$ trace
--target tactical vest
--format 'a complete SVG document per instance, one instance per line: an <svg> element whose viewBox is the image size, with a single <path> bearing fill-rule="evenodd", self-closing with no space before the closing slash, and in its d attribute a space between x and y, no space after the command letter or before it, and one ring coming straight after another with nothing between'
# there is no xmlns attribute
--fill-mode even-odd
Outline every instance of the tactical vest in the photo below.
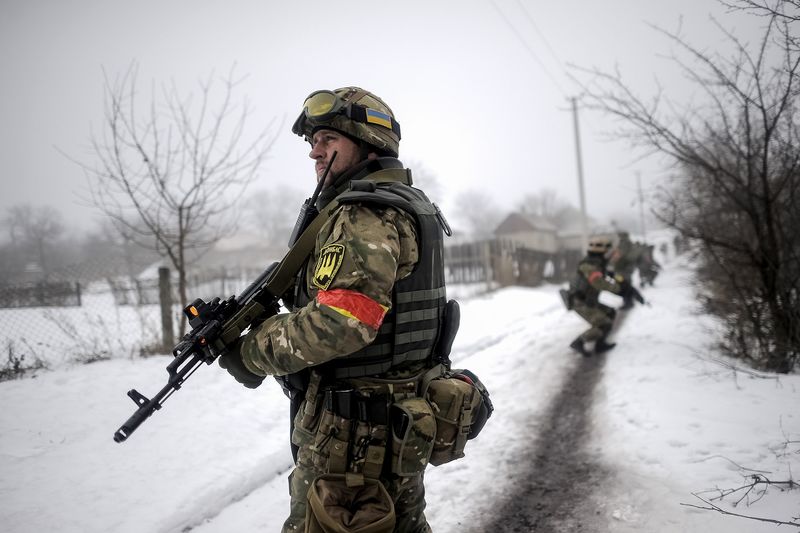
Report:
<svg viewBox="0 0 800 533"><path fill-rule="evenodd" d="M339 195L336 200L340 205L357 204L394 207L409 214L415 219L420 258L410 275L395 283L392 294L392 308L386 315L375 339L371 344L349 355L337 358L317 367L324 374L337 379L379 375L403 363L431 360L440 332L446 300L443 253L443 218L438 210L421 191L401 182L377 182L365 179L350 181L350 190ZM298 279L295 294L294 308L301 308L311 300L306 290L307 264Z"/></svg>
<svg viewBox="0 0 800 533"><path fill-rule="evenodd" d="M583 301L586 305L593 306L597 305L599 296L599 291L592 286L584 274L581 270L582 265L589 264L596 268L601 272L605 272L605 262L604 258L587 255L578 265L574 276L570 283L570 295L578 299Z"/></svg>

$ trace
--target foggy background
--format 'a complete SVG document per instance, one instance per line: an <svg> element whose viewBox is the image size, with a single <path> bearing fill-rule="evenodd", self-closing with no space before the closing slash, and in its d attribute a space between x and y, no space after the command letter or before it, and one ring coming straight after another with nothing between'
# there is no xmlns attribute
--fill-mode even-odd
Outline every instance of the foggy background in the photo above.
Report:
<svg viewBox="0 0 800 533"><path fill-rule="evenodd" d="M103 133L103 71L112 81L137 64L140 107L145 108L151 91L172 83L183 96L197 92L199 80L226 75L233 68L242 80L233 97L253 105L247 124L254 134L272 121L275 142L249 191L271 190L278 199L280 186L292 186L298 201L312 192L313 174L308 145L289 131L305 96L316 89L358 85L379 95L391 106L402 128L400 159L415 170L457 230L468 215L458 210L457 195L476 190L485 203L505 212L515 209L523 197L550 188L564 201L579 206L573 118L569 98L579 96L580 89L569 77L570 65L608 70L618 67L629 85L643 94L654 94L659 86L676 101L691 101L688 85L668 59L673 45L650 25L679 31L690 44L713 48L725 41L711 21L713 15L745 41L762 27L759 17L731 14L715 0L580 2L576 1L464 0L332 3L259 1L201 2L185 0L128 2L92 0L27 2L16 0L2 2L0 21L0 92L1 221L13 205L52 206L61 212L71 235L97 229L99 212L87 202L86 176L76 161L93 166L96 161L88 140ZM603 224L615 219L622 227L638 223L637 174L646 197L668 172L657 157L642 160L625 142L603 139L615 127L610 118L584 110L579 115L588 214Z"/></svg>

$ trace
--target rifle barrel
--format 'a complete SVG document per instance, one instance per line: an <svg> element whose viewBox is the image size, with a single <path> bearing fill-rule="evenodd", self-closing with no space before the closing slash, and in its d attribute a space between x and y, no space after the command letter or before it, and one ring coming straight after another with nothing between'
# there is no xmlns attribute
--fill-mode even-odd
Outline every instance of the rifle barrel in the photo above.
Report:
<svg viewBox="0 0 800 533"><path fill-rule="evenodd" d="M128 395L139 407L134 413L114 434L114 441L119 443L123 442L148 418L157 410L159 410L164 402L172 393L180 388L184 380L196 370L199 366L205 362L205 357L200 353L194 353L189 361L176 372L170 375L168 383L150 400L134 389L129 391ZM186 354L184 360L188 358L190 354Z"/></svg>

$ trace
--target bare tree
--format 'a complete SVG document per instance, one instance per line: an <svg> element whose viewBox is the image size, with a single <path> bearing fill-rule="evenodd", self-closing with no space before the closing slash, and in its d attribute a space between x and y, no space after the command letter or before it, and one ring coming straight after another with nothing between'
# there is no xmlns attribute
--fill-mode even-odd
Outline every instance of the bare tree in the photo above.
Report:
<svg viewBox="0 0 800 533"><path fill-rule="evenodd" d="M245 203L246 214L245 216L248 226L256 229L259 235L263 237L263 244L272 247L278 247L287 246L298 212L303 200L303 193L292 187L283 185L267 190L259 190L250 195ZM270 208L265 208L266 204Z"/></svg>
<svg viewBox="0 0 800 533"><path fill-rule="evenodd" d="M566 228L575 225L575 221L579 221L581 216L580 210L559 196L556 190L545 188L536 193L526 195L520 202L517 207L519 211L539 217L554 225L557 228Z"/></svg>
<svg viewBox="0 0 800 533"><path fill-rule="evenodd" d="M21 204L10 207L6 218L11 245L23 259L35 261L41 269L44 279L48 278L54 265L54 244L63 234L65 229L61 213L51 206L44 206L34 207L28 204Z"/></svg>
<svg viewBox="0 0 800 533"><path fill-rule="evenodd" d="M800 221L800 136L798 108L800 51L791 38L787 20L771 14L761 40L752 48L717 23L733 49L729 55L701 50L688 44L680 35L658 29L685 53L673 58L706 97L681 105L665 98L661 92L647 102L635 94L617 71L582 70L592 78L584 84L586 106L609 113L620 120L619 136L652 152L662 153L674 162L676 170L671 186L661 190L657 215L668 225L696 243L701 266L699 272L709 309L725 320L728 327L724 346L731 355L750 359L758 367L781 372L792 371L800 354L800 234L796 230Z"/></svg>
<svg viewBox="0 0 800 533"><path fill-rule="evenodd" d="M457 219L462 227L466 227L469 234L478 238L487 238L492 237L494 231L502 220L502 211L496 205L492 198L484 191L469 190L460 193L456 199Z"/></svg>
<svg viewBox="0 0 800 533"><path fill-rule="evenodd" d="M557 192L553 189L545 188L534 194L529 194L524 197L520 203L520 210L526 213L545 218L549 220L553 220L560 209L567 205L567 202L560 198Z"/></svg>
<svg viewBox="0 0 800 533"><path fill-rule="evenodd" d="M733 9L748 11L760 16L773 17L791 22L800 20L800 0L732 0L728 2L724 1L721 3Z"/></svg>
<svg viewBox="0 0 800 533"><path fill-rule="evenodd" d="M252 138L245 135L245 125L251 111L248 101L238 106L234 101L234 92L243 79L235 77L235 66L225 78L217 79L213 74L199 83L199 98L181 97L174 83L151 89L151 101L141 109L137 78L138 69L135 64L113 82L105 75L105 101L103 136L92 135L92 148L98 162L94 165L82 165L90 179L91 201L111 220L118 231L142 245L151 247L167 258L178 274L179 293L182 305L187 304L186 277L189 264L200 253L235 230L238 213L236 204L245 188L255 177L275 138L267 137L273 123ZM218 92L212 91L218 83L223 87Z"/></svg>
<svg viewBox="0 0 800 533"><path fill-rule="evenodd" d="M412 173L413 186L422 189L432 202L437 203L441 202L442 198L442 186L436 174L429 170L421 161L410 159L405 161L407 167L411 169Z"/></svg>

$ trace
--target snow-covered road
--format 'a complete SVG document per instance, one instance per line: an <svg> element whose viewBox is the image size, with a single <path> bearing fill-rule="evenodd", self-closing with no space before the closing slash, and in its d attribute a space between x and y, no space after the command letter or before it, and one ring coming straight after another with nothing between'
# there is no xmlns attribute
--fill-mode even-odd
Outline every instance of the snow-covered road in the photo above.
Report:
<svg viewBox="0 0 800 533"><path fill-rule="evenodd" d="M111 435L135 408L124 392L133 387L147 395L161 388L166 378L167 358L115 360L42 372L36 378L0 383L0 523L4 532L182 532L278 531L288 509L287 477L291 462L288 444L287 400L272 381L254 391L240 387L218 368L203 368L124 444L114 443ZM800 377L738 373L713 361L707 349L713 321L692 314L692 289L686 284L686 270L675 263L668 268L646 295L654 305L637 308L617 336L618 346L608 354L599 376L589 420L591 435L586 453L609 473L601 498L590 511L612 531L751 533L774 530L774 526L681 505L702 503L690 494L705 489L741 487L748 469L770 472L771 479L785 479L800 470ZM582 361L565 347L584 327L580 319L562 308L554 285L532 289L512 288L462 302L462 326L454 348L455 366L473 369L490 388L496 410L479 439L470 442L465 459L427 470L428 517L436 533L484 532L505 502L525 489L518 479L532 461L530 451L546 427L547 415L565 380ZM715 503L732 512L790 520L800 515L800 494L796 491L779 492L773 485L758 502L752 495L734 508L730 497Z"/></svg>

